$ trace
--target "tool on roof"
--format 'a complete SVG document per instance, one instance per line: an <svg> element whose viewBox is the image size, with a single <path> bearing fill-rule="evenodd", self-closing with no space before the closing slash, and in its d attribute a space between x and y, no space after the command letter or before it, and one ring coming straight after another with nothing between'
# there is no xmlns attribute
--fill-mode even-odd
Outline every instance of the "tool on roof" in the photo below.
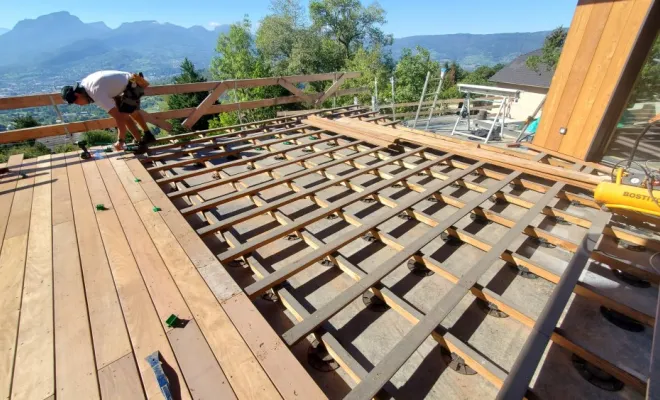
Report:
<svg viewBox="0 0 660 400"><path fill-rule="evenodd" d="M149 364L154 372L161 392L166 400L172 400L173 398L170 388L168 379L163 369L159 351L158 350L145 358L145 359Z"/></svg>
<svg viewBox="0 0 660 400"><path fill-rule="evenodd" d="M87 148L87 142L83 140L82 140L75 142L78 146L82 151L82 152L80 156L81 159L88 159L92 157L92 156L88 149Z"/></svg>
<svg viewBox="0 0 660 400"><path fill-rule="evenodd" d="M642 163L634 161L634 157L641 139L647 134L654 125L658 124L659 119L655 118L649 121L634 143L628 160L619 162L613 170L612 182L601 182L594 191L594 199L599 203L610 209L624 209L656 216L660 216L660 170L654 169L648 165L649 161Z"/></svg>

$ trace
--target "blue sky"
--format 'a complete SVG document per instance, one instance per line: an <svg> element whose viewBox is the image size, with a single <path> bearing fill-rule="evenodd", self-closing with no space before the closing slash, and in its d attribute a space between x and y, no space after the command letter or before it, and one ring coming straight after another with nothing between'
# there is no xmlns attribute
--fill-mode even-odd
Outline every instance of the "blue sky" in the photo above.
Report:
<svg viewBox="0 0 660 400"><path fill-rule="evenodd" d="M387 12L388 23L384 29L396 37L426 34L519 32L548 30L560 25L569 26L577 0L458 0L381 0L380 4ZM68 11L86 22L102 21L114 28L123 22L142 20L155 20L184 26L201 25L208 27L217 24L228 24L241 19L247 13L255 23L268 13L269 0L199 0L187 2L167 0L123 0L101 1L79 0L20 0L14 1L0 13L0 27L12 28L18 21L57 11ZM307 0L302 0L303 4L307 5ZM363 0L364 4L371 3Z"/></svg>

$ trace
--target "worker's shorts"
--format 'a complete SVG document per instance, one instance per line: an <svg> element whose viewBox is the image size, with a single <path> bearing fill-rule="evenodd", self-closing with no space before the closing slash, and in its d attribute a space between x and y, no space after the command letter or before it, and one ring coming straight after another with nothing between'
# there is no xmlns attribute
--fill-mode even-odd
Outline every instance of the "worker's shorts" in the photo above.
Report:
<svg viewBox="0 0 660 400"><path fill-rule="evenodd" d="M140 97L142 96L137 97L129 95L126 95L126 91L120 95L114 98L117 108L120 113L131 114L139 110L140 110Z"/></svg>

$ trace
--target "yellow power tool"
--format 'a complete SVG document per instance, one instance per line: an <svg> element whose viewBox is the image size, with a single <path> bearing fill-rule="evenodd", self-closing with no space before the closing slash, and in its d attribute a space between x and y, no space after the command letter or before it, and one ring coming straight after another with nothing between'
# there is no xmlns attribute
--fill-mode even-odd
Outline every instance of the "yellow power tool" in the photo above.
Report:
<svg viewBox="0 0 660 400"><path fill-rule="evenodd" d="M614 168L614 182L604 182L599 184L594 191L594 199L599 203L610 209L624 209L648 214L660 217L660 171L651 171L645 166L639 165L639 171L631 169L633 159L640 141L653 125L658 122L657 116L646 125L634 144L629 157L624 167Z"/></svg>

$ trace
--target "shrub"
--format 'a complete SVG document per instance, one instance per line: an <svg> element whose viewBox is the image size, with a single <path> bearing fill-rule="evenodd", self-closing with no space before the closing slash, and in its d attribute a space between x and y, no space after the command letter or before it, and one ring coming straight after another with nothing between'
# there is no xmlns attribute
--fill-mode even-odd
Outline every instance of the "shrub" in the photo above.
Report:
<svg viewBox="0 0 660 400"><path fill-rule="evenodd" d="M82 135L82 140L85 140L89 146L104 145L114 143L117 139L117 133L104 130L94 130L86 132Z"/></svg>
<svg viewBox="0 0 660 400"><path fill-rule="evenodd" d="M11 155L24 154L24 159L35 158L39 156L44 155L51 154L50 149L44 145L40 143L36 143L34 144L28 144L16 145L9 147L4 148L0 154L0 163L4 163L8 160Z"/></svg>
<svg viewBox="0 0 660 400"><path fill-rule="evenodd" d="M53 150L54 153L66 153L78 150L79 148L78 146L68 143L64 144L63 144L55 146Z"/></svg>

